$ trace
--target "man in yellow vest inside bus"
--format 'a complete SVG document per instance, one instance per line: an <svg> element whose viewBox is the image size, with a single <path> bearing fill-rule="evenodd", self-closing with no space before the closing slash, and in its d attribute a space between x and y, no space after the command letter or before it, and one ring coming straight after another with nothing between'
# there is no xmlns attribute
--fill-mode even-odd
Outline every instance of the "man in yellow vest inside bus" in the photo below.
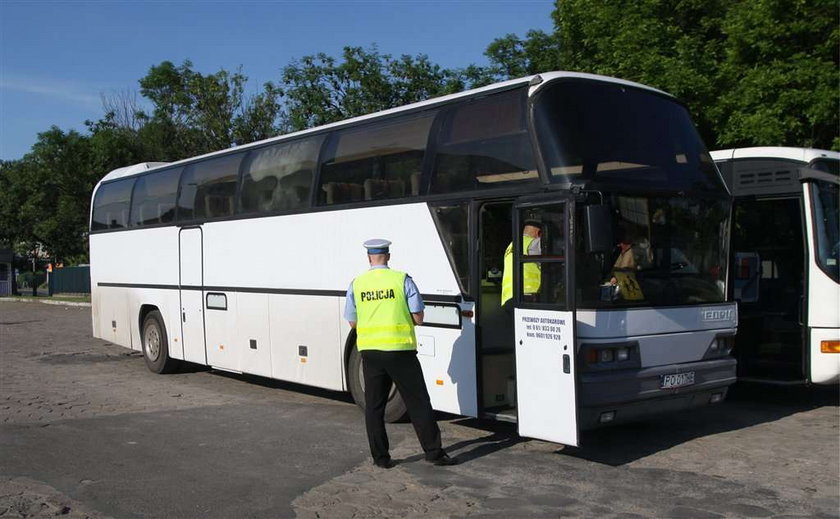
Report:
<svg viewBox="0 0 840 519"><path fill-rule="evenodd" d="M504 252L501 298L501 306L507 313L512 313L513 279L513 243L510 243ZM541 255L541 232L542 223L537 220L526 220L522 232L522 251L527 255ZM533 298L539 292L541 281L541 273L539 263L525 262L523 266L523 293L526 299L530 297Z"/></svg>
<svg viewBox="0 0 840 519"><path fill-rule="evenodd" d="M394 466L389 453L389 444L384 421L385 410L392 383L396 386L404 402L427 461L437 465L451 465L457 462L442 450L440 430L436 422L420 364L417 358L415 325L423 323L424 304L415 283L406 273L388 268L390 240L373 239L363 242L368 254L370 269L353 280L346 294L345 317L357 333L357 347L362 357L363 375L365 386L365 420L370 449L375 466L390 468Z"/></svg>

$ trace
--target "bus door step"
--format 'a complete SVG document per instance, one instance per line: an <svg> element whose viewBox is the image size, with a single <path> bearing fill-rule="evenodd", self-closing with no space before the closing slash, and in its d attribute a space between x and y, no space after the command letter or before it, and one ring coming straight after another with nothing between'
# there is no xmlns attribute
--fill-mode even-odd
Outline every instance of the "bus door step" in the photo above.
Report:
<svg viewBox="0 0 840 519"><path fill-rule="evenodd" d="M480 417L487 419L512 423L517 423L517 413L515 408L507 408L505 409L490 409L482 412Z"/></svg>

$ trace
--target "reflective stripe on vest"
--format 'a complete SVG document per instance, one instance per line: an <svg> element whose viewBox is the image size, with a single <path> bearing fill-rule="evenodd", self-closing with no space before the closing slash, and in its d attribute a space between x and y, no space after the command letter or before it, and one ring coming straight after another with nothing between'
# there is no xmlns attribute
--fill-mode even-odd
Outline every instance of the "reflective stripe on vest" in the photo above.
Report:
<svg viewBox="0 0 840 519"><path fill-rule="evenodd" d="M414 331L414 322L408 307L404 289L406 273L383 268L370 270L353 280L353 291L357 314L357 350L373 350L400 351L416 349L416 339Z"/></svg>
<svg viewBox="0 0 840 519"><path fill-rule="evenodd" d="M501 306L513 297L513 281L512 277L513 269L513 245L511 242L505 251L504 257L503 274L501 297ZM532 262L527 262L523 264L523 289L524 294L533 294L539 291L541 280L541 274L539 264ZM527 255L528 249L535 238L526 235L522 237L523 243L522 251Z"/></svg>

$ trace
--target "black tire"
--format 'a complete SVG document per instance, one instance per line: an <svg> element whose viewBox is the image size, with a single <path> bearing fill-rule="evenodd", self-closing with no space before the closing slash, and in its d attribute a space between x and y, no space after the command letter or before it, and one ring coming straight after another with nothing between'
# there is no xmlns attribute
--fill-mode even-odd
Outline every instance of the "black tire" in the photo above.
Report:
<svg viewBox="0 0 840 519"><path fill-rule="evenodd" d="M162 317L158 310L153 310L145 316L141 330L141 340L144 359L149 370L155 373L161 374L172 373L178 369L180 362L176 359L170 358L168 352L168 339Z"/></svg>
<svg viewBox="0 0 840 519"><path fill-rule="evenodd" d="M348 347L352 348L349 357L347 370L349 386L351 394L356 404L364 411L365 407L364 388L364 382L362 372L362 358L356 347L355 340L355 329L348 339ZM406 421L408 417L407 408L401 396L393 383L385 411L385 421L389 423L393 423Z"/></svg>

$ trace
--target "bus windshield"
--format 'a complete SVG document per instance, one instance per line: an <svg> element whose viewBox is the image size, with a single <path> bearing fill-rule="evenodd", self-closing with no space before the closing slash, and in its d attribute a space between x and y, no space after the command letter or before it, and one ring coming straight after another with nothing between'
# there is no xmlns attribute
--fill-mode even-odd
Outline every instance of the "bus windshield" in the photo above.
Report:
<svg viewBox="0 0 840 519"><path fill-rule="evenodd" d="M838 184L823 181L816 181L811 183L815 227L816 247L816 259L821 269L825 272L836 282L840 282L840 212L838 212Z"/></svg>
<svg viewBox="0 0 840 519"><path fill-rule="evenodd" d="M712 160L696 131L686 109L675 100L654 92L613 83L600 83L582 80L563 80L547 86L536 98L534 117L540 146L552 178L556 182L597 182L599 186L613 185L619 187L631 183L640 188L650 188L724 193L725 189Z"/></svg>
<svg viewBox="0 0 840 519"><path fill-rule="evenodd" d="M645 196L636 194L602 193L613 217L612 227L615 246L611 251L588 252L583 241L586 232L582 206L578 211L579 228L585 230L578 235L576 270L577 304L579 308L593 308L639 306L673 306L724 302L730 206L726 198L698 198Z"/></svg>

